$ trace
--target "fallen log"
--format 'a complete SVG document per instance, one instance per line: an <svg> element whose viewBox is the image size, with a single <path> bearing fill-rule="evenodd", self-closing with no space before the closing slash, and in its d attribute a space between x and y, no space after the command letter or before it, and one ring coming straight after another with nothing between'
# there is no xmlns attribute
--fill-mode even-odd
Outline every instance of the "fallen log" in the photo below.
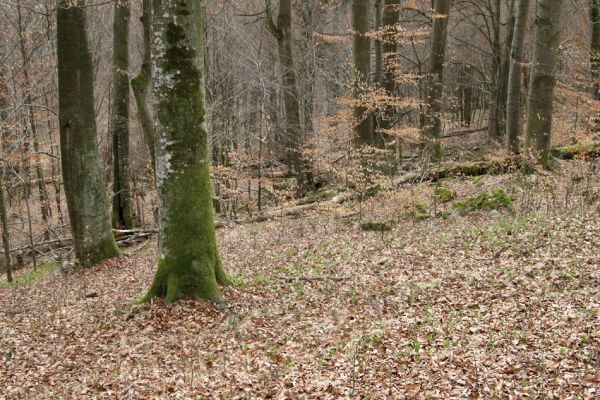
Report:
<svg viewBox="0 0 600 400"><path fill-rule="evenodd" d="M309 282L314 281L328 281L341 282L346 281L350 279L350 277L340 276L278 276L277 278L286 282L289 283L296 281L305 281Z"/></svg>
<svg viewBox="0 0 600 400"><path fill-rule="evenodd" d="M585 159L600 158L600 143L590 143L588 144L578 144L556 148L552 150L552 155L557 158L566 160L581 159Z"/></svg>

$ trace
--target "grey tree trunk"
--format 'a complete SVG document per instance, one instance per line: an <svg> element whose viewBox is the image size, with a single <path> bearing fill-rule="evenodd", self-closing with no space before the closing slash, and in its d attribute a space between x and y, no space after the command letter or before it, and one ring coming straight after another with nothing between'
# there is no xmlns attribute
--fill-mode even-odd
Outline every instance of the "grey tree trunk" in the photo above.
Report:
<svg viewBox="0 0 600 400"><path fill-rule="evenodd" d="M204 1L154 0L153 5L153 24L154 32L152 44L153 74L153 108L155 112L155 129L157 136L157 163L156 176L159 204L160 225L159 236L160 258L153 284L142 301L147 301L154 297L164 297L167 303L183 299L206 299L219 302L223 299L218 284L227 284L229 280L224 271L217 247L209 167L208 138L205 119L204 42L203 26L204 12Z"/></svg>
<svg viewBox="0 0 600 400"><path fill-rule="evenodd" d="M280 0L277 22L274 21L270 0L266 0L267 25L270 31L277 41L283 93L285 115L284 126L285 162L291 174L297 177L300 192L304 191L305 179L305 171L303 171L302 150L304 136L302 132L300 113L300 107L292 49L291 29L292 25L292 0Z"/></svg>
<svg viewBox="0 0 600 400"><path fill-rule="evenodd" d="M138 112L138 117L143 134L145 142L151 158L152 169L155 171L156 166L155 151L155 143L156 141L152 117L148 105L148 94L152 77L151 56L151 19L152 15L151 0L143 0L143 9L141 19L143 27L143 45L144 51L142 65L139 74L131 80L131 84Z"/></svg>
<svg viewBox="0 0 600 400"><path fill-rule="evenodd" d="M491 6L492 42L492 60L491 87L491 91L489 99L488 137L494 140L500 138L500 132L499 121L501 110L501 105L497 103L498 96L499 92L502 57L501 56L500 29L500 0L491 0Z"/></svg>
<svg viewBox="0 0 600 400"><path fill-rule="evenodd" d="M591 0L591 5L590 13L591 19L591 29L592 33L591 38L591 69L593 84L592 83L593 95L596 100L600 100L600 0Z"/></svg>
<svg viewBox="0 0 600 400"><path fill-rule="evenodd" d="M371 62L371 40L368 34L370 30L371 8L371 4L370 0L352 0L352 25L354 34L353 45L353 54L355 74L354 93L354 99L356 103L353 108L354 128L354 142L357 147L368 145L372 146L376 144L373 132L373 114L364 105L360 104L361 97L365 94L368 89L370 84Z"/></svg>
<svg viewBox="0 0 600 400"><path fill-rule="evenodd" d="M443 91L443 82L445 55L447 42L447 32L449 13L451 4L451 0L434 0L434 9L432 33L429 68L426 93L424 118L423 137L425 144L425 150L429 155L433 161L439 161L443 158L441 142L442 124L441 118L443 109L442 99Z"/></svg>
<svg viewBox="0 0 600 400"><path fill-rule="evenodd" d="M59 114L62 172L72 235L77 259L82 266L89 266L120 254L112 234L108 199L100 165L95 118L93 70L92 59L87 37L85 1L79 1L74 6L70 0L59 0L57 11L57 43L59 90Z"/></svg>
<svg viewBox="0 0 600 400"><path fill-rule="evenodd" d="M534 150L535 154L546 168L550 167L552 156L550 150L552 130L552 122L554 91L556 79L556 65L558 61L561 29L560 22L564 0L539 0L537 8L535 39L535 44L532 61L528 99L526 148L528 155Z"/></svg>
<svg viewBox="0 0 600 400"><path fill-rule="evenodd" d="M523 65L524 42L528 19L529 14L530 0L517 0L515 12L516 16L512 43L510 65L507 100L506 147L511 154L519 154L519 143L521 132L521 88Z"/></svg>
<svg viewBox="0 0 600 400"><path fill-rule="evenodd" d="M112 140L113 191L112 206L112 222L114 227L124 227L130 230L133 226L131 195L131 183L129 161L129 104L130 104L128 71L129 67L129 21L130 15L129 0L114 0L113 45L111 84L112 88L112 96L110 122L110 133Z"/></svg>

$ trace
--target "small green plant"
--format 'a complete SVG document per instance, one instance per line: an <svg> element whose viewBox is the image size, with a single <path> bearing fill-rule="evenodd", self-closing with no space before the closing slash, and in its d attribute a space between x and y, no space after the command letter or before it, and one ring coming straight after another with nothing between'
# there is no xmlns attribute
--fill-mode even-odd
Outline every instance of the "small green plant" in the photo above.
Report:
<svg viewBox="0 0 600 400"><path fill-rule="evenodd" d="M435 188L434 193L434 197L437 202L443 204L448 203L456 199L457 195L455 191L447 188L441 184L438 184Z"/></svg>
<svg viewBox="0 0 600 400"><path fill-rule="evenodd" d="M489 210L487 211L505 209L513 212L513 199L502 189L493 189L490 191L485 191L477 196L465 201L455 201L453 204L453 208L460 213L463 214L478 210Z"/></svg>
<svg viewBox="0 0 600 400"><path fill-rule="evenodd" d="M49 276L61 267L57 263L48 262L41 265L34 271L31 271L22 275L18 277L12 282L4 282L0 283L0 289L5 288L9 288L15 286L26 284L29 284L36 281L44 279Z"/></svg>
<svg viewBox="0 0 600 400"><path fill-rule="evenodd" d="M386 221L380 221L372 220L374 221L369 221L361 223L361 229L365 231L384 232L391 231L396 224L395 221L390 220Z"/></svg>
<svg viewBox="0 0 600 400"><path fill-rule="evenodd" d="M419 222L430 218L430 215L425 204L421 202L416 202L406 206L406 213L407 217L415 222Z"/></svg>

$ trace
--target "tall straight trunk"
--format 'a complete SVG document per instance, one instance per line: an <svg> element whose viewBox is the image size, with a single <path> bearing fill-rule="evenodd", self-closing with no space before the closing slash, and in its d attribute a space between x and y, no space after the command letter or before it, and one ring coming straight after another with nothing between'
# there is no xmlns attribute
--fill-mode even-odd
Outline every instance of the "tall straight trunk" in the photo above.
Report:
<svg viewBox="0 0 600 400"><path fill-rule="evenodd" d="M428 77L427 82L423 134L425 142L426 151L431 157L433 161L440 161L442 157L441 135L442 131L442 124L441 117L443 109L442 99L443 91L443 83L444 67L447 39L447 32L449 13L451 4L451 0L434 0L434 6L432 34Z"/></svg>
<svg viewBox="0 0 600 400"><path fill-rule="evenodd" d="M277 41L282 83L284 107L285 113L284 126L285 162L291 174L299 179L299 187L302 188L304 184L304 172L302 166L302 152L303 138L300 115L300 107L292 49L291 29L292 25L292 0L280 0L277 21L275 22L272 15L271 0L266 0L266 7L268 28Z"/></svg>
<svg viewBox="0 0 600 400"><path fill-rule="evenodd" d="M155 170L156 166L155 151L155 143L156 141L152 117L148 105L148 94L152 77L151 50L151 30L152 4L151 0L143 0L141 21L143 26L143 45L144 51L142 65L139 73L131 81L131 85L138 112L138 117L145 142L151 158L152 169Z"/></svg>
<svg viewBox="0 0 600 400"><path fill-rule="evenodd" d="M510 64L511 50L514 32L515 18L515 6L516 0L511 0L509 4L509 18L506 31L506 36L502 47L500 67L498 75L498 81L496 97L496 104L498 108L497 123L497 135L496 139L502 141L506 133L506 124L507 110L506 112L508 89L508 84L510 69Z"/></svg>
<svg viewBox="0 0 600 400"><path fill-rule="evenodd" d="M375 50L375 65L374 69L373 82L374 86L377 86L381 83L383 71L383 42L382 37L378 35L375 40L374 46ZM384 0L375 0L374 10L375 20L375 32L380 32L382 28L382 20L383 16Z"/></svg>
<svg viewBox="0 0 600 400"><path fill-rule="evenodd" d="M113 43L113 60L111 81L112 87L112 95L110 125L112 144L113 181L112 222L114 227L124 227L128 229L133 227L131 196L131 183L129 161L129 105L130 101L128 72L129 66L129 21L130 15L129 0L114 0Z"/></svg>
<svg viewBox="0 0 600 400"><path fill-rule="evenodd" d="M156 178L159 203L160 225L159 235L160 257L155 278L150 289L142 301L147 301L154 297L164 297L167 303L183 299L206 299L219 302L223 299L218 284L229 283L219 256L216 238L209 167L208 136L205 119L204 40L203 28L204 1L154 0L153 5L153 62L154 66L153 93L157 142L157 167Z"/></svg>
<svg viewBox="0 0 600 400"><path fill-rule="evenodd" d="M591 66L593 95L595 99L600 101L600 0L590 0L591 32Z"/></svg>
<svg viewBox="0 0 600 400"><path fill-rule="evenodd" d="M512 42L508 88L507 101L506 146L508 151L513 154L519 154L519 140L521 133L521 88L523 65L524 42L528 19L529 14L530 0L517 0L515 12L515 21L513 38Z"/></svg>
<svg viewBox="0 0 600 400"><path fill-rule="evenodd" d="M528 153L530 153L534 142L536 155L545 167L550 167L552 157L550 150L552 130L552 122L554 91L556 80L556 65L558 61L561 29L560 20L564 0L539 0L537 8L535 39L535 44L532 61L528 99L526 145Z"/></svg>
<svg viewBox="0 0 600 400"><path fill-rule="evenodd" d="M370 0L352 0L352 24L354 36L353 41L353 54L355 75L354 92L354 98L355 104L353 108L354 128L354 142L357 147L365 145L375 145L375 138L373 134L373 114L361 103L361 99L368 90L370 84L371 62L371 40L368 35L370 30L371 6Z"/></svg>
<svg viewBox="0 0 600 400"><path fill-rule="evenodd" d="M5 162L2 156L0 158L0 218L2 242L4 252L6 273L8 282L12 282L12 261L10 249L10 243L6 208L5 197L5 185L6 179ZM7 110L8 108L8 90L5 78L4 67L5 58L3 54L0 54L0 149L5 150L5 128L8 118Z"/></svg>
<svg viewBox="0 0 600 400"><path fill-rule="evenodd" d="M60 141L63 181L76 257L82 266L89 266L108 258L117 257L120 253L111 231L111 219L109 211L109 202L100 164L95 117L93 71L92 58L87 38L85 1L79 0L73 5L72 0L59 0L57 11L57 37Z"/></svg>
<svg viewBox="0 0 600 400"><path fill-rule="evenodd" d="M489 102L488 135L489 139L498 139L500 136L499 117L500 119L501 106L497 102L499 90L500 82L501 65L502 61L500 37L500 0L492 0L490 5L491 9L492 39L492 68L490 90Z"/></svg>
<svg viewBox="0 0 600 400"><path fill-rule="evenodd" d="M24 29L22 18L21 2L17 2L17 18L19 38L19 47L22 60L22 68L24 89L28 112L28 119L31 139L36 157L39 150L39 145L37 133L37 128L31 92L32 88L29 73L29 57L26 50L27 40L27 35ZM43 225L47 227L48 219L51 213L50 205L46 188L42 167L37 157L34 165L36 176L40 207Z"/></svg>
<svg viewBox="0 0 600 400"><path fill-rule="evenodd" d="M395 27L399 20L400 14L400 0L384 0L382 9L381 30L382 71L379 73L380 77L380 84L388 96L395 97L396 87L396 74L397 68L395 60L398 44L395 35ZM380 113L377 123L379 129L385 130L390 128L393 111L393 106L386 105Z"/></svg>

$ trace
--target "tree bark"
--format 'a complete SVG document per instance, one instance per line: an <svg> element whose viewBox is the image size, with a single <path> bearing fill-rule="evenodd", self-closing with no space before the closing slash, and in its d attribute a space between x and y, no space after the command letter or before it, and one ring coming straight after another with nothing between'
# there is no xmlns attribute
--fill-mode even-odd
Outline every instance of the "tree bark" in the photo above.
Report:
<svg viewBox="0 0 600 400"><path fill-rule="evenodd" d="M95 117L93 72L92 59L87 37L85 1L78 1L74 6L71 0L59 0L57 11L57 44L59 87L59 114L62 172L72 235L74 240L75 253L81 265L89 266L120 254L111 231L111 220L109 210L109 202L100 165Z"/></svg>
<svg viewBox="0 0 600 400"><path fill-rule="evenodd" d="M156 142L152 117L148 105L148 94L152 77L151 64L151 19L152 13L151 4L151 0L143 0L143 8L141 20L143 27L143 45L144 49L142 65L139 74L134 77L131 81L131 85L138 112L138 117L146 145L149 152L153 171L155 171L156 166L155 151L155 140Z"/></svg>
<svg viewBox="0 0 600 400"><path fill-rule="evenodd" d="M535 44L532 62L528 101L526 148L529 155L533 149L542 164L548 168L552 158L550 149L552 130L552 122L554 90L556 79L556 65L558 61L561 29L560 25L562 8L565 0L539 0L537 9L536 22Z"/></svg>
<svg viewBox="0 0 600 400"><path fill-rule="evenodd" d="M130 15L129 0L114 0L112 73L111 77L112 93L110 124L112 143L113 180L112 219L113 227L124 227L131 230L133 223L131 197L131 183L129 161L129 105L130 101L128 72L129 66L129 21Z"/></svg>
<svg viewBox="0 0 600 400"><path fill-rule="evenodd" d="M400 0L386 0L383 4L381 23L381 31L382 71L379 73L381 86L385 91L387 95L392 97L396 95L396 76L397 68L395 59L398 48L397 40L395 36L395 27L399 20L400 14ZM382 130L390 129L393 115L393 106L386 105L383 110L380 110L380 115L377 122L378 128Z"/></svg>
<svg viewBox="0 0 600 400"><path fill-rule="evenodd" d="M501 53L500 32L500 0L492 0L490 6L492 30L492 67L489 103L488 135L490 139L495 140L500 137L500 124L499 120L501 111L501 105L497 102L500 86L500 78L502 59Z"/></svg>
<svg viewBox="0 0 600 400"><path fill-rule="evenodd" d="M521 88L523 65L524 42L528 19L529 14L530 0L517 0L515 12L516 16L512 44L507 99L506 147L510 154L519 154L519 140L521 133Z"/></svg>
<svg viewBox="0 0 600 400"><path fill-rule="evenodd" d="M206 299L218 302L223 300L218 284L226 284L230 281L224 271L219 255L216 239L209 167L208 138L205 120L204 39L203 31L204 1L154 0L153 23L154 33L152 45L154 70L153 81L153 101L157 139L157 163L156 178L159 202L160 227L159 232L160 258L156 275L151 287L142 301L147 301L154 297L164 297L167 303L183 299Z"/></svg>
<svg viewBox="0 0 600 400"><path fill-rule="evenodd" d="M6 175L4 159L0 159L0 221L2 232L2 241L5 259L4 261L6 270L7 279L8 283L13 281L12 272L12 260L10 250L10 244L6 206L4 193L5 189ZM8 115L6 111L8 108L8 92L7 83L5 79L4 67L6 59L3 54L0 54L0 149L4 151L5 147L4 143L5 137L5 126L8 119Z"/></svg>
<svg viewBox="0 0 600 400"><path fill-rule="evenodd" d="M600 101L600 0L590 0L591 32L592 30L591 41L591 67L593 95L595 99Z"/></svg>
<svg viewBox="0 0 600 400"><path fill-rule="evenodd" d="M364 106L362 97L367 93L370 84L371 62L371 40L368 34L370 30L371 6L370 0L352 0L352 24L354 36L353 41L353 56L355 73L354 94L354 98L355 104L353 108L354 128L354 140L355 146L360 147L366 145L375 146L375 138L373 134L373 113Z"/></svg>
<svg viewBox="0 0 600 400"><path fill-rule="evenodd" d="M297 177L300 192L304 191L305 179L305 171L303 171L302 153L303 137L300 115L300 107L292 49L291 31L292 23L292 0L280 0L277 21L276 23L273 18L270 0L266 0L267 25L270 31L277 41L285 113L284 126L285 162L291 175Z"/></svg>
<svg viewBox="0 0 600 400"><path fill-rule="evenodd" d="M451 0L435 0L433 14L433 23L431 45L429 68L426 95L423 134L425 142L425 150L430 156L433 161L440 161L442 158L442 147L440 139L442 131L442 124L441 117L443 109L442 104L444 67L447 39L447 32L449 13L451 4Z"/></svg>

